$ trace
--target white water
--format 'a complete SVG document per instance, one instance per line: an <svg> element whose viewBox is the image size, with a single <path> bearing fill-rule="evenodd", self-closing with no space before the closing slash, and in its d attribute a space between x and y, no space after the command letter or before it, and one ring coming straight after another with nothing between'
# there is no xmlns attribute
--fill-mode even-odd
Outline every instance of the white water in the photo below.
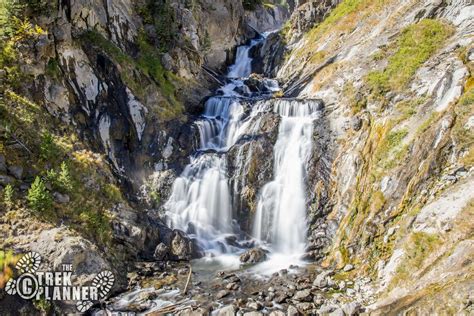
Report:
<svg viewBox="0 0 474 316"><path fill-rule="evenodd" d="M306 218L306 194L305 179L307 167L312 148L313 125L314 121L318 116L319 104L315 102L302 103L283 100L278 100L275 105L274 111L282 116L277 141L274 147L274 180L264 186L261 193L257 208L254 225L254 235L260 240L268 242L277 253L292 256L297 256L304 253L306 235L307 231Z"/></svg>
<svg viewBox="0 0 474 316"><path fill-rule="evenodd" d="M183 230L196 239L203 250L210 256L219 255L223 262L235 267L236 255L244 249L229 244L225 238L239 233L239 225L233 218L232 196L239 196L238 186L230 187L226 153L245 135L256 135L260 127L260 121L265 112L272 111L282 117L276 142L273 153L274 163L274 179L262 188L256 188L260 193L253 231L255 237L273 251L271 258L279 262L268 262L261 266L268 271L270 266L280 269L298 261L304 252L307 227L306 222L306 194L305 179L308 162L312 147L313 124L318 115L319 103L312 101L307 102L284 100L256 102L250 110L248 105L234 88L248 89L244 84L242 78L250 76L252 60L249 55L251 48L265 39L254 40L247 46L238 47L236 63L228 69L229 82L219 90L224 95L212 97L206 102L204 112L196 123L200 139L200 148L190 161L179 178L174 182L171 195L165 206L171 227ZM240 147L236 155L238 171L242 171L247 160ZM276 81L267 79L265 83L270 91L279 91Z"/></svg>

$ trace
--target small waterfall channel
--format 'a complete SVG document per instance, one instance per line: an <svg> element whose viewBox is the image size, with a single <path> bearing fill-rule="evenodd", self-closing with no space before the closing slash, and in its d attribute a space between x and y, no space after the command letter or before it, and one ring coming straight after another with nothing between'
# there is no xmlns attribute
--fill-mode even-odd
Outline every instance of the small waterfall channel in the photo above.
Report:
<svg viewBox="0 0 474 316"><path fill-rule="evenodd" d="M174 182L170 196L165 205L166 213L170 226L184 231L195 240L208 258L231 257L238 261L238 255L250 247L258 245L267 249L276 257L296 260L304 253L307 230L306 216L307 212L306 185L308 164L312 149L313 127L320 114L322 103L312 100L274 99L273 94L280 89L276 80L260 78L262 89L258 92L251 92L246 83L252 72L251 50L266 39L265 35L237 48L235 64L229 67L226 83L211 97L206 101L204 112L195 123L199 132L200 147L190 158L190 162L180 176ZM263 186L255 189L258 194L258 202L256 212L252 217L252 229L246 232L242 230L236 216L237 212L233 197L241 195L237 186L230 186L229 151L244 139L257 135L260 131L262 118L269 113L280 117L276 142L273 146L273 152L267 152L268 157L273 159L273 179ZM241 167L247 158L237 154L235 165Z"/></svg>

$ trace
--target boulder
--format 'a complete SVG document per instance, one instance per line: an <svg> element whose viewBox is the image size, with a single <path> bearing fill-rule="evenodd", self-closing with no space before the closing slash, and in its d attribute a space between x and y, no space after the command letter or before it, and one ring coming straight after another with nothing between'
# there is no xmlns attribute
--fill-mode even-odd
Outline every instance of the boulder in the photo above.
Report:
<svg viewBox="0 0 474 316"><path fill-rule="evenodd" d="M251 264L262 262L266 260L268 251L265 250L261 248L254 248L247 251L240 256L240 260L242 263Z"/></svg>
<svg viewBox="0 0 474 316"><path fill-rule="evenodd" d="M325 271L321 273L314 279L313 285L319 288L323 288L327 286L328 284L328 277L331 275L332 271Z"/></svg>
<svg viewBox="0 0 474 316"><path fill-rule="evenodd" d="M215 299L220 299L225 297L229 295L230 293L230 292L226 290L222 290L218 292L217 292L215 297L217 298Z"/></svg>
<svg viewBox="0 0 474 316"><path fill-rule="evenodd" d="M288 307L287 312L287 316L295 316L300 315L300 314L298 310L295 306L291 305L289 306Z"/></svg>
<svg viewBox="0 0 474 316"><path fill-rule="evenodd" d="M74 286L80 286L90 284L99 273L105 271L111 271L115 278L114 285L109 293L125 290L127 286L126 273L123 266L111 265L110 261L106 259L106 255L97 248L94 244L64 228L54 228L42 231L36 240L30 244L30 249L39 254L42 258L42 268L46 270L62 271L64 264L71 264L73 269L72 277L71 279ZM54 302L62 313L77 313L75 302L63 301L65 302ZM115 263L120 265L120 262Z"/></svg>
<svg viewBox="0 0 474 316"><path fill-rule="evenodd" d="M233 305L230 305L226 306L217 311L217 316L232 316L236 315L238 309Z"/></svg>
<svg viewBox="0 0 474 316"><path fill-rule="evenodd" d="M170 250L170 260L189 260L198 257L197 250L193 241L187 237L185 233L179 230L173 230L171 237L169 246Z"/></svg>
<svg viewBox="0 0 474 316"><path fill-rule="evenodd" d="M8 172L17 179L20 180L22 179L24 168L20 166L9 166L8 168Z"/></svg>
<svg viewBox="0 0 474 316"><path fill-rule="evenodd" d="M312 299L311 291L308 289L304 289L306 290L298 291L297 291L293 297L293 300L306 302L310 302Z"/></svg>
<svg viewBox="0 0 474 316"><path fill-rule="evenodd" d="M351 303L347 303L342 306L342 310L343 310L345 315L348 316L358 315L361 311L361 307L360 303L356 302L349 302Z"/></svg>
<svg viewBox="0 0 474 316"><path fill-rule="evenodd" d="M154 258L157 260L161 261L165 260L168 256L169 252L169 247L164 244L165 243L160 243L156 248L154 254Z"/></svg>

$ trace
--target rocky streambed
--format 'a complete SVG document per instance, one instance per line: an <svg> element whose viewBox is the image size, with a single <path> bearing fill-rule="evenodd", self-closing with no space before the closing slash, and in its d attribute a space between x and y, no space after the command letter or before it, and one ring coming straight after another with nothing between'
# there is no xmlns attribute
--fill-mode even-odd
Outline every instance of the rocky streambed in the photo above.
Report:
<svg viewBox="0 0 474 316"><path fill-rule="evenodd" d="M371 285L371 280L367 278L355 278L352 273L354 268L351 264L340 270L328 270L314 264L299 266L294 265L268 275L257 273L259 264L241 266L236 269L224 270L214 261L205 261L201 259L187 263L165 262L159 263L145 262L136 264L137 272L129 273L129 291L108 301L99 309L94 310L95 315L106 315L106 312L123 312L142 313L146 315L160 315L164 314L183 315L298 315L302 314L309 315L325 314L338 315L356 315L364 311L364 307L374 302L375 297Z"/></svg>

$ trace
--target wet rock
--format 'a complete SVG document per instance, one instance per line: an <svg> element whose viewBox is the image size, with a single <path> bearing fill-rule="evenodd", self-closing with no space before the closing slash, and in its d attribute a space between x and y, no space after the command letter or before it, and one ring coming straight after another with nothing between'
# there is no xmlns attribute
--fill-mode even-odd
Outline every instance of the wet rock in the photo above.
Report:
<svg viewBox="0 0 474 316"><path fill-rule="evenodd" d="M311 291L309 289L305 289L307 290L297 291L293 297L293 300L301 301L306 302L310 302L312 299Z"/></svg>
<svg viewBox="0 0 474 316"><path fill-rule="evenodd" d="M58 203L62 204L66 204L70 202L70 198L69 195L65 194L62 194L58 192L54 192L53 195L54 200Z"/></svg>
<svg viewBox="0 0 474 316"><path fill-rule="evenodd" d="M242 263L251 264L262 262L266 260L268 251L265 250L261 248L254 248L247 251L240 256L240 260Z"/></svg>
<svg viewBox="0 0 474 316"><path fill-rule="evenodd" d="M222 290L216 293L216 298L219 299L223 298L229 295L231 293L227 290Z"/></svg>
<svg viewBox="0 0 474 316"><path fill-rule="evenodd" d="M344 266L343 271L346 272L352 271L354 268L355 267L351 264L348 264Z"/></svg>
<svg viewBox="0 0 474 316"><path fill-rule="evenodd" d="M217 315L220 316L232 316L236 315L238 309L233 305L229 305L227 306L226 306L217 311Z"/></svg>
<svg viewBox="0 0 474 316"><path fill-rule="evenodd" d="M170 257L174 260L188 260L192 259L195 253L194 243L186 236L184 232L178 230L174 230L172 234L170 246Z"/></svg>
<svg viewBox="0 0 474 316"><path fill-rule="evenodd" d="M360 303L356 302L349 302L351 303L347 303L342 306L342 310L343 310L345 315L349 316L358 315L361 311L361 307Z"/></svg>
<svg viewBox="0 0 474 316"><path fill-rule="evenodd" d="M168 255L169 251L169 247L167 247L164 243L160 243L156 248L153 255L156 260L162 261L166 259Z"/></svg>
<svg viewBox="0 0 474 316"><path fill-rule="evenodd" d="M287 312L287 316L295 316L300 315L300 313L296 307L292 305L291 305L289 306L288 307Z"/></svg>
<svg viewBox="0 0 474 316"><path fill-rule="evenodd" d="M261 303L257 302L249 302L247 305L247 307L258 311L259 309L260 311L263 307Z"/></svg>
<svg viewBox="0 0 474 316"><path fill-rule="evenodd" d="M23 167L19 166L9 166L8 168L8 172L16 178L16 179L21 180L23 175L23 171L24 171Z"/></svg>

